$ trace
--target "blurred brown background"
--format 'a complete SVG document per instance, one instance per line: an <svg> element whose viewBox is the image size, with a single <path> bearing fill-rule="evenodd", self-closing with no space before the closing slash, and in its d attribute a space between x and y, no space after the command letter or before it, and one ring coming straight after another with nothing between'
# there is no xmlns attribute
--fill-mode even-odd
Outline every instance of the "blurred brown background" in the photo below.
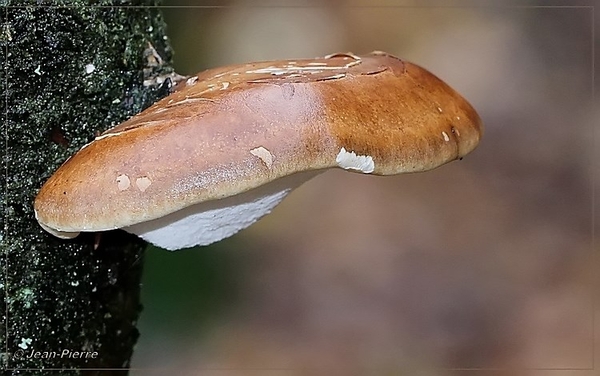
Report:
<svg viewBox="0 0 600 376"><path fill-rule="evenodd" d="M598 271L593 240L594 172L599 166L593 143L600 117L593 113L593 8L593 2L469 1L188 1L164 0L166 16L178 73L189 74L215 66L258 60L323 56L334 52L383 50L426 67L464 95L478 111L485 124L485 135L478 149L466 158L427 173L381 178L332 170L303 185L258 224L214 246L172 253L151 247L146 254L140 340L133 360L134 374L286 374L427 375L484 374L483 369L497 369L494 374L593 375L594 362L594 273Z"/></svg>

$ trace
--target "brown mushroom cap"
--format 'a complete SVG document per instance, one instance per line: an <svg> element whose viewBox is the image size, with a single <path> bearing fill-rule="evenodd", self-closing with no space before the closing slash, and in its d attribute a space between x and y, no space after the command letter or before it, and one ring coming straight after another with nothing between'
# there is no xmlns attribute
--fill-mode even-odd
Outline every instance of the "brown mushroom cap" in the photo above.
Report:
<svg viewBox="0 0 600 376"><path fill-rule="evenodd" d="M449 86L425 69L382 52L374 52L368 55L337 54L315 59L260 62L207 70L179 84L174 93L137 115L102 134L65 162L43 186L35 200L36 218L44 228L56 234L107 230L129 226L163 217L193 205L238 195L296 173L340 167L358 172L387 175L428 170L468 154L478 144L482 131L480 118L470 104Z"/></svg>

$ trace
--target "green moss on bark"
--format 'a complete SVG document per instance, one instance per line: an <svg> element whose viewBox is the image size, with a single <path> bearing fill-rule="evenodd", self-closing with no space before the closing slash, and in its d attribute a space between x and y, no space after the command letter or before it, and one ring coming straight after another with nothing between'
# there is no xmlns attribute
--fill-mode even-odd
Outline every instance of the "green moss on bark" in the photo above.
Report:
<svg viewBox="0 0 600 376"><path fill-rule="evenodd" d="M37 374L39 369L63 369L52 374L77 374L82 372L63 370L79 368L127 368L138 334L135 326L140 311L139 292L144 242L118 231L103 234L96 249L94 235L83 235L72 241L59 240L42 231L35 221L32 204L34 197L45 180L71 155L101 132L140 111L168 92L168 80L162 85L144 86L143 81L171 73L170 63L172 54L165 33L165 26L155 1L84 1L80 0L16 1L4 0L1 17L0 42L2 65L2 148L6 147L3 155L1 252L3 272L0 289L6 308L3 313L0 343L4 345L3 367L11 374ZM150 44L164 60L160 65L151 55ZM79 358L84 351L89 357Z"/></svg>

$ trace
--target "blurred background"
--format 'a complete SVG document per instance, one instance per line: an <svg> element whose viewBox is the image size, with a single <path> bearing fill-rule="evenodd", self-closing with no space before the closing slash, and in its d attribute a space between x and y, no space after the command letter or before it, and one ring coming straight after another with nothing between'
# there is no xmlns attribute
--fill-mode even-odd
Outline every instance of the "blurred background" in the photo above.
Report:
<svg viewBox="0 0 600 376"><path fill-rule="evenodd" d="M142 295L144 308L139 325L141 335L134 357L132 374L264 374L451 375L494 369L496 374L527 374L580 375L594 367L594 273L598 271L594 246L594 172L599 166L593 143L600 117L593 110L593 10L591 1L328 1L200 1L164 0L164 14L174 50L176 71L187 75L216 66L259 60L324 56L334 52L383 50L427 68L465 96L478 111L486 127L481 145L465 158L429 172L392 177L374 177L332 170L303 185L259 223L213 246L171 253L151 247L147 250Z"/></svg>

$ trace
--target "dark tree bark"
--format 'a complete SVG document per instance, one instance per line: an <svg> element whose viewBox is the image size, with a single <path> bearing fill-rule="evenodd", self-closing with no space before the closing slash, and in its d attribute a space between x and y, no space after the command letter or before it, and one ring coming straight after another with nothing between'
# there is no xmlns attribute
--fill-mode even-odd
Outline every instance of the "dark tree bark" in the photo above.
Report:
<svg viewBox="0 0 600 376"><path fill-rule="evenodd" d="M54 369L50 374L93 374L101 372L88 369L124 368L128 366L138 334L136 324L141 308L139 297L144 242L119 231L104 233L99 239L91 233L69 241L59 240L44 232L35 221L32 203L39 188L62 162L101 132L147 107L170 90L171 52L165 33L165 26L155 0L36 0L0 0L2 6L0 38L2 105L2 178L0 182L2 223L0 250L2 269L0 289L4 303L0 336L3 368L7 374L49 374L41 369Z"/></svg>

